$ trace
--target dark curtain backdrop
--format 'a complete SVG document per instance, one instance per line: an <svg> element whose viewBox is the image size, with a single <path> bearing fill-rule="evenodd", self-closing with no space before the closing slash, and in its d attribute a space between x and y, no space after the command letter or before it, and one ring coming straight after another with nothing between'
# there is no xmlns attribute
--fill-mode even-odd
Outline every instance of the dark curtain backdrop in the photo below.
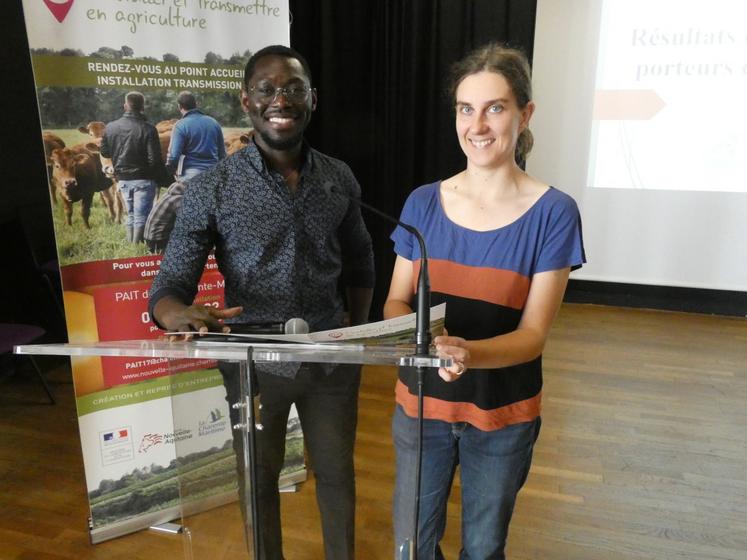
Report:
<svg viewBox="0 0 747 560"><path fill-rule="evenodd" d="M500 41L523 49L531 59L534 36L536 0L382 0L374 1L324 0L289 0L292 14L291 44L308 58L319 95L319 105L307 135L313 146L348 162L363 187L363 200L394 216L398 216L407 195L417 186L453 175L466 165L454 132L453 113L446 91L450 65L474 48L492 41ZM389 235L393 226L364 211L366 221L374 238L377 276L373 316L379 318L394 261Z"/></svg>
<svg viewBox="0 0 747 560"><path fill-rule="evenodd" d="M310 61L315 85L319 90L319 106L307 135L312 145L349 163L363 187L363 200L397 217L406 197L415 186L450 176L465 165L454 134L452 110L445 94L449 66L471 49L490 41L502 41L524 49L531 58L537 0L289 0L292 14L291 43ZM30 203L47 204L48 196L35 92L20 1L7 2L3 28L7 48L0 49L4 71L2 157L4 184L0 192L0 217L12 215L14 207ZM379 318L394 260L389 234L393 226L370 214L365 217L374 238L377 269L377 287L372 317Z"/></svg>
<svg viewBox="0 0 747 560"><path fill-rule="evenodd" d="M2 168L2 186L0 190L0 222L15 217L16 207L29 204L49 206L49 191L47 186L46 169L35 90L21 5L19 0L3 3L4 14L0 24L4 44L0 51L0 62L4 77L0 86L2 105L0 113L1 132L0 137L0 164Z"/></svg>

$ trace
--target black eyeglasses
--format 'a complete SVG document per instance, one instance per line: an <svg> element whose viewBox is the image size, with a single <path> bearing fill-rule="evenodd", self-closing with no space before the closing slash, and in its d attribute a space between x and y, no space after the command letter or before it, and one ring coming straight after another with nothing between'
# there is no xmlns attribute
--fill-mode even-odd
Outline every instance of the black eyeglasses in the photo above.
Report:
<svg viewBox="0 0 747 560"><path fill-rule="evenodd" d="M270 85L260 85L249 88L247 92L253 100L263 103L270 103L274 101L278 95L282 94L287 101L294 103L301 103L307 101L310 93L314 89L304 85L293 85L285 87L280 87L276 88Z"/></svg>

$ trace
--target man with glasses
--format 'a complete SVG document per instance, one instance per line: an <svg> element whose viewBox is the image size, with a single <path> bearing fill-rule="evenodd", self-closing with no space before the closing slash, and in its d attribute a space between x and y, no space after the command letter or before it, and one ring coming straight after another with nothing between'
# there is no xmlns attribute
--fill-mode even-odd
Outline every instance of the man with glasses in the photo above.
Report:
<svg viewBox="0 0 747 560"><path fill-rule="evenodd" d="M339 284L346 287L349 322L354 325L367 321L374 278L371 240L356 204L331 190L331 186L357 199L361 190L348 166L307 146L302 137L318 101L307 62L297 51L283 46L269 46L255 53L246 65L240 101L255 130L248 146L191 180L150 296L151 315L161 327L173 331L221 331L227 323L283 322L295 317L306 319L312 331L338 328L344 324L344 307ZM360 367L351 365L257 363L261 431L257 431L258 485L261 559L282 560L278 480L283 461L287 417L291 404L296 403L316 484L326 559L345 560L354 558L355 490L353 460ZM225 283L225 310L193 304L203 266L213 246ZM222 363L229 404L239 400L237 366ZM233 438L239 462L243 456L240 437ZM232 408L232 425L239 421Z"/></svg>

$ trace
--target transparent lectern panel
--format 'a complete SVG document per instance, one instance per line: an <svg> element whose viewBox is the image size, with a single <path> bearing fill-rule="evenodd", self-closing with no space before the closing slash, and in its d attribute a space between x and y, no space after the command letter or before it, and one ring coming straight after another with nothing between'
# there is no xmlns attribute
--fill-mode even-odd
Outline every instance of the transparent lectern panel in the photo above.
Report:
<svg viewBox="0 0 747 560"><path fill-rule="evenodd" d="M212 560L220 558L253 559L251 538L247 539L247 528L239 497L240 479L234 447L233 426L222 375L217 362L210 360L190 360L170 359L171 401L174 426L173 433L166 436L174 443L174 464L176 468L182 531L186 558L190 560Z"/></svg>
<svg viewBox="0 0 747 560"><path fill-rule="evenodd" d="M249 451L250 402L258 440L266 433L267 413L263 414L258 395L249 400L248 368L246 362L234 362L222 368L224 373L212 368L198 371L184 371L184 362L175 359L172 368L172 395L176 457L184 534L185 558L199 560L222 558L255 558ZM352 379L352 400L346 401L357 414L338 413L334 418L340 426L352 421L356 488L354 512L354 558L376 560L391 557L394 550L391 506L394 487L394 453L391 437L391 419L394 408L394 388L396 381L396 367L367 366L362 368L360 379ZM317 493L321 484L312 464L304 464L304 438L297 415L292 414L287 424L284 463L279 482L279 511L283 557L296 560L321 560L325 558L325 538ZM287 386L289 399L301 396L293 392L310 386L305 381L319 382L313 375L331 375L332 383L345 386L345 376L357 371L359 366L337 367L315 364L299 372L300 381L293 381L280 377L273 379L263 372L254 375L252 386L255 393L271 384L274 391ZM256 510L259 524L267 522L267 509L274 506L265 498L257 495ZM338 498L345 491L334 483L327 489ZM197 445L210 435L216 438L207 445ZM312 406L329 406L317 400ZM258 468L264 468L260 457ZM243 490L245 499L238 500Z"/></svg>
<svg viewBox="0 0 747 560"><path fill-rule="evenodd" d="M391 421L394 408L394 389L397 377L396 367L364 366L358 376L358 366L324 368L313 366L300 369L295 379L272 379L260 371L256 376L260 396L268 396L263 391L269 384L272 401L282 400L278 387L287 387L286 399L297 398L306 429L316 407L316 413L332 410L331 423L325 427L324 441L315 447L310 430L303 434L308 462L308 477L290 486L281 484L279 496L279 516L281 527L281 544L262 542L260 546L272 546L277 559L281 545L284 558L298 560L320 560L326 558L351 558L377 560L391 557L394 549L392 522L392 500L394 489L394 452L391 435ZM345 515L337 509L345 509L345 484L341 474L326 482L313 448L321 449L328 473L339 467L335 463L341 454L339 439L344 440L349 435L352 439L355 488L351 522L352 554L340 553L340 543L345 537ZM262 456L264 448L262 438L268 435L266 400L254 408L258 425L257 440L260 470L265 467ZM273 521L267 519L268 498L260 493L257 505L261 530L267 530L262 524ZM321 386L327 381L333 389L332 401L340 396L343 408L331 409L336 405L313 384ZM286 441L286 462L292 450L291 442ZM336 552L325 553L325 546L338 547ZM311 400L304 403L305 394L311 394ZM329 376L327 380L321 380L318 376ZM247 497L247 509L251 506Z"/></svg>
<svg viewBox="0 0 747 560"><path fill-rule="evenodd" d="M394 538L392 520L392 504L395 476L395 455L391 431L392 416L394 411L394 391L397 378L397 367L367 365L362 368L357 396L357 412L354 451L355 501L354 524L354 559L359 560L378 560L392 558L394 554ZM313 458L309 458L307 481L298 484L290 491L280 493L280 511L282 527L282 543L284 557L289 560L324 560L325 556L325 542L322 519L317 499L319 487L319 474L315 468Z"/></svg>
<svg viewBox="0 0 747 560"><path fill-rule="evenodd" d="M248 432L244 428L255 424L246 417L256 412L258 423L263 423L262 411L254 409L256 398L246 399L248 344L240 343L135 340L110 342L16 346L15 353L52 355L163 358L170 359L169 384L159 383L146 390L162 391L173 418L173 428L155 427L144 434L135 452L146 454L159 450L162 456L143 472L133 473L132 488L124 499L145 511L158 511L158 521L171 515L181 517L179 525L161 527L165 532L181 529L185 559L254 559L252 509L241 505L250 503L251 484L241 484L241 477L251 480L244 467L249 464L246 453ZM357 407L357 421L341 414L333 419L341 425L357 426L354 451L356 494L354 549L357 560L390 558L394 548L391 519L391 507L394 479L394 453L390 439L397 365L429 367L429 375L436 375L434 368L451 364L434 356L415 356L412 347L366 346L351 344L280 344L263 342L250 345L256 362L301 362L317 364L323 369L333 364L366 364L350 405ZM316 498L318 473L294 481L279 495L284 557L294 560L315 560L325 558L322 519ZM226 399L226 383L214 360L232 361L245 395ZM299 419L289 419L287 429L294 443L286 443L286 459L288 446L300 457ZM232 409L228 403L253 402L251 407ZM147 473L148 489L135 479ZM234 450L235 441L243 442L238 453ZM248 495L238 500L241 487ZM326 406L314 400L317 408ZM305 414L299 409L300 421Z"/></svg>

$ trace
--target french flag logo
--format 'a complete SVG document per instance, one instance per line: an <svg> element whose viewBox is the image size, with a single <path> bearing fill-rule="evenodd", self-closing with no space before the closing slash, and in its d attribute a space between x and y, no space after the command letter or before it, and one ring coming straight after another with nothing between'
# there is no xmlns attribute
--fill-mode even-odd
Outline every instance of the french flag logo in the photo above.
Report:
<svg viewBox="0 0 747 560"><path fill-rule="evenodd" d="M129 438L129 428L123 428L103 433L103 441L109 443L114 443L121 442Z"/></svg>

